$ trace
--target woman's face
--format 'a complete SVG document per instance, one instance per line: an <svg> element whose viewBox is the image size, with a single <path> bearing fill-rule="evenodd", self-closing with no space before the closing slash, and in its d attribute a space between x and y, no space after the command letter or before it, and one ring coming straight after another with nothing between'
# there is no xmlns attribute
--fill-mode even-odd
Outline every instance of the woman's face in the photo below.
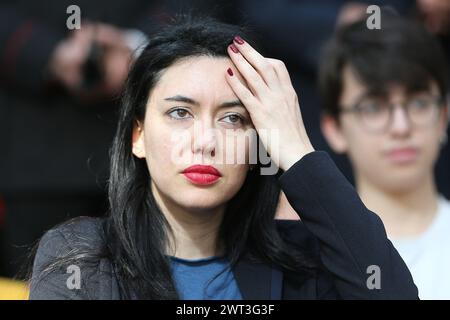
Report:
<svg viewBox="0 0 450 320"><path fill-rule="evenodd" d="M204 211L221 207L237 193L244 183L248 169L248 156L249 148L255 145L255 137L250 134L246 140L246 135L253 128L249 114L227 83L225 77L227 68L232 68L235 74L240 77L229 58L218 58L201 56L180 60L162 72L159 80L150 93L146 108L146 114L144 122L135 127L133 135L133 154L140 158L145 158L152 180L152 190L156 198L163 202L166 207L173 206L192 211ZM192 168L193 165L209 165L207 168ZM191 168L193 172L186 173L186 168Z"/></svg>

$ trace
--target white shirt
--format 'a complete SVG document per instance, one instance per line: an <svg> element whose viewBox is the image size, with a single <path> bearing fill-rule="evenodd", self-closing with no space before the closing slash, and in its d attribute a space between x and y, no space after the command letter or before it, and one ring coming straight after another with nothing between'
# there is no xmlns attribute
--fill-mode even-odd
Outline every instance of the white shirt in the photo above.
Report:
<svg viewBox="0 0 450 320"><path fill-rule="evenodd" d="M418 237L405 239L390 239L410 270L415 283L419 291L419 298L424 300L433 299L450 299L450 202L441 196L438 203L438 211L433 221L426 231Z"/></svg>

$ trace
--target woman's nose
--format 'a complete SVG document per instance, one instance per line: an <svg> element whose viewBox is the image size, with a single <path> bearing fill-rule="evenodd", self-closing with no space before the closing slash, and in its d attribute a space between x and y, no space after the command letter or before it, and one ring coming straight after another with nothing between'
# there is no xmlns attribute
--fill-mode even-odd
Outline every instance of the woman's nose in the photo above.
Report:
<svg viewBox="0 0 450 320"><path fill-rule="evenodd" d="M215 155L217 144L217 133L215 128L211 125L209 121L199 121L194 124L193 133L193 137L191 147L192 145L192 152L195 154L208 155L206 156L214 157Z"/></svg>

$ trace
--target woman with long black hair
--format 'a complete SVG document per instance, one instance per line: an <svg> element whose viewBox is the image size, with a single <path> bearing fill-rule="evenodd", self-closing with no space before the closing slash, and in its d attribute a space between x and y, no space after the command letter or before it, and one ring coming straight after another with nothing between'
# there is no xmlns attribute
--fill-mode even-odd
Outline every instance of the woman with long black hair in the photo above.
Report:
<svg viewBox="0 0 450 320"><path fill-rule="evenodd" d="M352 187L340 173L326 153L313 150L304 127L297 97L282 61L265 58L246 41L249 37L242 28L208 19L186 18L164 29L153 38L132 67L127 82L117 131L112 149L109 188L110 211L105 219L83 218L69 221L47 232L41 240L34 260L30 299L367 299L382 298L417 299L417 290L406 266L387 238L381 220L365 207ZM303 221L284 221L275 219L280 187ZM280 172L276 174L261 157L260 149L265 149ZM260 156L254 161L255 149Z"/></svg>

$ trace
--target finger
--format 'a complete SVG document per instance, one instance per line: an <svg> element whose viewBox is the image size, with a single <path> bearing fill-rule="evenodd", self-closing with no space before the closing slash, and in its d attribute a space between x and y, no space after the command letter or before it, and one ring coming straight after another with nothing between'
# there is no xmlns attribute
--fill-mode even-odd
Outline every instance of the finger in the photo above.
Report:
<svg viewBox="0 0 450 320"><path fill-rule="evenodd" d="M252 91L254 95L260 97L263 93L267 91L268 87L262 77L239 52L235 52L235 46L231 44L228 48L228 52L231 59L234 64L247 83L249 87Z"/></svg>
<svg viewBox="0 0 450 320"><path fill-rule="evenodd" d="M244 106L249 112L251 117L253 107L259 102L256 98L252 93L239 79L236 75L236 70L229 68L226 72L226 79L231 88L238 98L244 105Z"/></svg>
<svg viewBox="0 0 450 320"><path fill-rule="evenodd" d="M268 61L272 66L275 71L280 82L282 87L289 86L287 85L292 85L292 82L288 71L286 66L283 61L276 59L270 58L266 58Z"/></svg>
<svg viewBox="0 0 450 320"><path fill-rule="evenodd" d="M243 56L257 71L261 76L268 86L274 89L279 85L278 79L272 65L268 62L266 58L263 56L248 43L238 36L236 36L233 41L236 47Z"/></svg>
<svg viewBox="0 0 450 320"><path fill-rule="evenodd" d="M106 46L125 46L125 39L122 31L115 27L107 24L97 23L95 31L95 40L99 43Z"/></svg>
<svg viewBox="0 0 450 320"><path fill-rule="evenodd" d="M283 61L277 59L267 58L268 62L272 65L276 73L279 80L280 85L280 89L282 90L285 95L289 96L295 93L289 73L286 66Z"/></svg>

